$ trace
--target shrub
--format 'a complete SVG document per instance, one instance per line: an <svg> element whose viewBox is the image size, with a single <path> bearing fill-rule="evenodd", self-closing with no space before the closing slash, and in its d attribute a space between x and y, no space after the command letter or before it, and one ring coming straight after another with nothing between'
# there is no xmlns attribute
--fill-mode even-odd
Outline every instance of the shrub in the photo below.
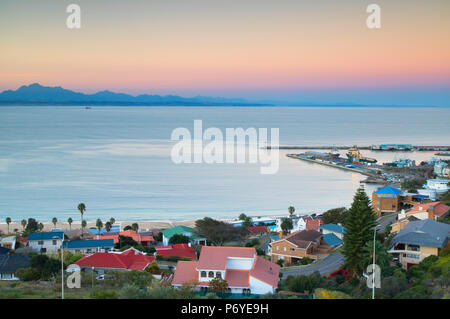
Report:
<svg viewBox="0 0 450 319"><path fill-rule="evenodd" d="M33 268L19 268L15 273L16 276L22 281L36 281L40 279L40 272Z"/></svg>
<svg viewBox="0 0 450 319"><path fill-rule="evenodd" d="M149 298L149 295L146 289L142 289L136 286L137 285L131 285L129 284L125 286L120 290L119 295L120 299L145 299Z"/></svg>
<svg viewBox="0 0 450 319"><path fill-rule="evenodd" d="M101 290L101 291L94 293L92 297L94 299L117 299L118 296L117 295L116 291L112 290Z"/></svg>

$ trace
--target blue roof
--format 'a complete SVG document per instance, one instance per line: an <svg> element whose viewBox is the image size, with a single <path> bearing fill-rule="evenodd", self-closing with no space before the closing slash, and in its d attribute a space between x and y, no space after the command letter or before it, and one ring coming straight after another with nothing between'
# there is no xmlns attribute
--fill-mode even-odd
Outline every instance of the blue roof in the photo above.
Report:
<svg viewBox="0 0 450 319"><path fill-rule="evenodd" d="M102 240L85 240L67 241L63 243L63 247L67 249L88 248L105 248L111 247L111 249L114 245L114 240L112 239L104 239Z"/></svg>
<svg viewBox="0 0 450 319"><path fill-rule="evenodd" d="M342 244L343 243L341 239L334 234L333 233L330 233L323 235L322 240L329 246L338 246Z"/></svg>
<svg viewBox="0 0 450 319"><path fill-rule="evenodd" d="M402 193L401 190L394 188L390 186L386 186L382 188L374 192L374 193L379 194L385 194L398 195Z"/></svg>
<svg viewBox="0 0 450 319"><path fill-rule="evenodd" d="M445 247L450 237L450 225L448 224L438 222L431 219L424 219L426 220L421 220L409 222L390 242L394 244L399 243L422 246L435 247Z"/></svg>
<svg viewBox="0 0 450 319"><path fill-rule="evenodd" d="M323 229L335 232L342 234L346 233L345 232L345 228L343 226L335 224L325 224L318 227L321 229Z"/></svg>
<svg viewBox="0 0 450 319"><path fill-rule="evenodd" d="M110 232L120 232L120 225L112 225ZM93 227L88 229L90 230L89 231L95 235L98 235L99 233L98 229ZM107 233L106 228L102 228L100 232L100 234L102 234Z"/></svg>
<svg viewBox="0 0 450 319"><path fill-rule="evenodd" d="M28 240L46 240L59 239L63 239L64 233L62 232L58 232L54 231L56 232L40 232L30 233L28 237Z"/></svg>

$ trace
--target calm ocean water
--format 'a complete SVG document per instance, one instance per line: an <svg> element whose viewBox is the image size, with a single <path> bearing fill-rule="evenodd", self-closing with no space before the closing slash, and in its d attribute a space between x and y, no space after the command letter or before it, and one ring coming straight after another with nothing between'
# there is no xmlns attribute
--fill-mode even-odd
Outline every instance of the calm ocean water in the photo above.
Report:
<svg viewBox="0 0 450 319"><path fill-rule="evenodd" d="M285 213L291 204L301 213L319 212L330 208L350 205L355 190L364 176L288 158L284 155L294 151L280 151L280 169L276 175L260 175L259 164L173 164L170 157L171 146L170 137L173 128L184 127L192 130L194 119L202 119L204 128L215 126L224 130L228 127L280 128L280 145L367 145L383 143L407 143L429 145L450 145L450 108L371 108L207 107L97 107L87 110L83 107L0 107L0 222L8 215L14 220L31 217L48 222L53 216L65 221L69 217L78 219L77 203L84 202L87 207L85 217L89 220L114 218L120 220L184 219L211 217L235 217L243 212L255 216ZM364 155L378 158L380 162L407 157L420 161L431 158L434 153L386 153L363 151Z"/></svg>

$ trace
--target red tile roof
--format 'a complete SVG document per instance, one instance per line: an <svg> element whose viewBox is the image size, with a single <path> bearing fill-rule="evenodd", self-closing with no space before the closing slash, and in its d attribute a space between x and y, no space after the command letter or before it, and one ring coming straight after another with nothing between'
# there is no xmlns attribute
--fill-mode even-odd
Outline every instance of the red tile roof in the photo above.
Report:
<svg viewBox="0 0 450 319"><path fill-rule="evenodd" d="M256 256L256 250L252 247L225 247L207 246L203 246L201 250L198 268L200 269L215 270L226 270L227 258L230 257L252 258Z"/></svg>
<svg viewBox="0 0 450 319"><path fill-rule="evenodd" d="M155 241L153 237L154 236L146 235L142 235L139 233L133 230L128 230L118 233L101 235L99 239L113 239L115 244L118 243L119 235L123 236L130 237L135 241L139 243L146 242L153 242Z"/></svg>
<svg viewBox="0 0 450 319"><path fill-rule="evenodd" d="M435 201L437 202L433 202L424 204L417 204L409 211L405 213L408 214L412 214L420 212L430 211L434 211L433 212L436 217L440 217L446 213L450 210L450 206L444 204L439 201Z"/></svg>
<svg viewBox="0 0 450 319"><path fill-rule="evenodd" d="M229 287L249 287L249 279L250 271L248 270L238 270L232 269L234 270L227 270L224 278L227 282Z"/></svg>
<svg viewBox="0 0 450 319"><path fill-rule="evenodd" d="M261 225L262 226L252 226L247 228L249 232L253 234L254 233L265 233L267 232L267 228L266 227Z"/></svg>
<svg viewBox="0 0 450 319"><path fill-rule="evenodd" d="M138 253L131 249L121 253L96 253L84 256L75 263L81 267L107 268L112 269L127 269L144 270L147 265L151 263L155 260L155 256L147 256L139 252Z"/></svg>
<svg viewBox="0 0 450 319"><path fill-rule="evenodd" d="M250 272L250 275L276 288L278 287L278 281L280 269L280 266L270 261L260 257L256 257L256 259Z"/></svg>
<svg viewBox="0 0 450 319"><path fill-rule="evenodd" d="M193 282L198 281L198 277L199 275L197 270L196 269L198 265L199 261L178 261L176 268L176 269L172 282L172 284L177 284L181 285L185 283Z"/></svg>
<svg viewBox="0 0 450 319"><path fill-rule="evenodd" d="M164 256L170 256L187 257L191 259L192 260L197 260L197 257L193 248L187 244L175 244L172 246L161 246L155 247L157 255Z"/></svg>
<svg viewBox="0 0 450 319"><path fill-rule="evenodd" d="M186 283L196 283L202 285L208 285L208 282L198 282L199 274L199 269L207 269L202 267L201 264L205 265L203 258L209 259L215 257L220 257L221 263L223 265L222 254L229 252L233 253L225 256L225 260L228 257L244 257L253 258L254 255L248 253L252 251L249 249L241 250L242 247L213 247L205 246L202 248L202 254L199 261L179 261L177 265L172 283L180 285ZM225 279L230 287L249 287L250 281L250 276L274 287L278 287L278 281L280 269L280 266L263 258L255 257L251 270L231 269L226 270L225 275ZM206 255L203 251L206 247ZM226 260L224 265L226 266ZM210 267L212 265L206 265ZM211 269L215 268L207 268Z"/></svg>

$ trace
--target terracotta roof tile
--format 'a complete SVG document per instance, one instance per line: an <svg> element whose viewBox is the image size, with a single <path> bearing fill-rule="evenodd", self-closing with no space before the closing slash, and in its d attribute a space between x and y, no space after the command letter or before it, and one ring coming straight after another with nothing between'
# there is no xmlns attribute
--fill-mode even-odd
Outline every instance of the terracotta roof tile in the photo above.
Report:
<svg viewBox="0 0 450 319"><path fill-rule="evenodd" d="M256 250L252 247L225 247L207 246L203 246L200 255L198 268L200 269L221 270L225 270L227 262L228 257L253 258L256 254Z"/></svg>

